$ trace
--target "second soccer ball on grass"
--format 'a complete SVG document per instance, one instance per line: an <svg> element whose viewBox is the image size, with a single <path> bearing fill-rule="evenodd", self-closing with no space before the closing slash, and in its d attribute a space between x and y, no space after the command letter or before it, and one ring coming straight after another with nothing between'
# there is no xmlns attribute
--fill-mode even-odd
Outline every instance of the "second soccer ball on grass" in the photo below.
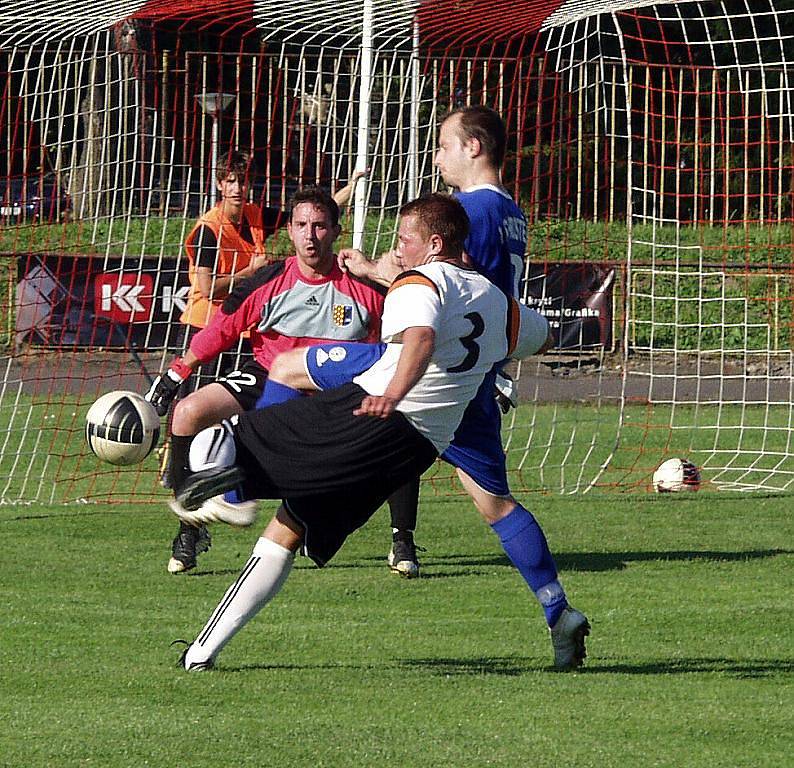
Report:
<svg viewBox="0 0 794 768"><path fill-rule="evenodd" d="M687 491L698 491L701 480L699 468L686 458L672 458L661 463L654 473L652 479L654 490L658 493L663 493Z"/></svg>

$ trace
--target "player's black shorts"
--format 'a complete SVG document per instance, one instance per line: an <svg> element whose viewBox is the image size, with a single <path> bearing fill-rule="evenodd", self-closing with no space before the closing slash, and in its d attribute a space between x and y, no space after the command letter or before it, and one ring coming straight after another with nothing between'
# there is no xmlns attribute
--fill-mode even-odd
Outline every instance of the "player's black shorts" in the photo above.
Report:
<svg viewBox="0 0 794 768"><path fill-rule="evenodd" d="M395 413L387 419L352 415L366 394L357 384L347 384L342 387L240 415L235 431L238 464L246 471L245 493L248 498L282 498L290 514L305 528L304 543L306 553L319 565L324 565L339 549L348 535L366 522L394 491L426 470L438 456L435 447L413 427L403 414Z"/></svg>
<svg viewBox="0 0 794 768"><path fill-rule="evenodd" d="M238 402L244 411L253 409L262 393L269 373L255 360L249 360L240 369L234 370L217 379L217 383L223 386Z"/></svg>

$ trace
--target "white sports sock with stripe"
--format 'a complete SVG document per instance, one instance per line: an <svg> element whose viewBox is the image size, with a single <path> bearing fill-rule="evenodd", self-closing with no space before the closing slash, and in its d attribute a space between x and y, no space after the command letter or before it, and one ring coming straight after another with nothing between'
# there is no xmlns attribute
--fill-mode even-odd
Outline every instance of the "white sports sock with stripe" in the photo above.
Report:
<svg viewBox="0 0 794 768"><path fill-rule="evenodd" d="M235 582L228 589L204 627L188 650L184 664L188 669L192 663L213 660L222 649L247 622L279 592L290 572L294 559L294 553L266 538L260 538L255 545L252 555Z"/></svg>

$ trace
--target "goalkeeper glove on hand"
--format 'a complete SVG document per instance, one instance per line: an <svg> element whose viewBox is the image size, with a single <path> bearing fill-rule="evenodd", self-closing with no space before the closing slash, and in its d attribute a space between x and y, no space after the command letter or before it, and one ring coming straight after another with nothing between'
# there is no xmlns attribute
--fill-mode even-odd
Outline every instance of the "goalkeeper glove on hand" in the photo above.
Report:
<svg viewBox="0 0 794 768"><path fill-rule="evenodd" d="M494 395L502 413L507 414L511 408L516 408L518 404L516 388L513 379L506 373L502 371L496 374Z"/></svg>
<svg viewBox="0 0 794 768"><path fill-rule="evenodd" d="M153 382L148 392L144 395L144 399L152 405L159 416L165 416L182 383L187 380L192 373L192 369L184 363L181 357L177 357L163 374L157 376Z"/></svg>

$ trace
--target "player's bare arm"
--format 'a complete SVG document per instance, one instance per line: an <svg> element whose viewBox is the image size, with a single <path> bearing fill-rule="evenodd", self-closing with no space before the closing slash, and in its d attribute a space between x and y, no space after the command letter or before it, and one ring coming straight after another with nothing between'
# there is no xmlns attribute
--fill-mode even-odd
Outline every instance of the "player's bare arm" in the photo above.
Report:
<svg viewBox="0 0 794 768"><path fill-rule="evenodd" d="M354 415L366 415L386 418L393 413L397 405L420 379L426 370L435 348L435 331L427 326L414 326L403 331L401 340L403 345L395 373L382 396L368 395L363 399L359 408L354 411Z"/></svg>

